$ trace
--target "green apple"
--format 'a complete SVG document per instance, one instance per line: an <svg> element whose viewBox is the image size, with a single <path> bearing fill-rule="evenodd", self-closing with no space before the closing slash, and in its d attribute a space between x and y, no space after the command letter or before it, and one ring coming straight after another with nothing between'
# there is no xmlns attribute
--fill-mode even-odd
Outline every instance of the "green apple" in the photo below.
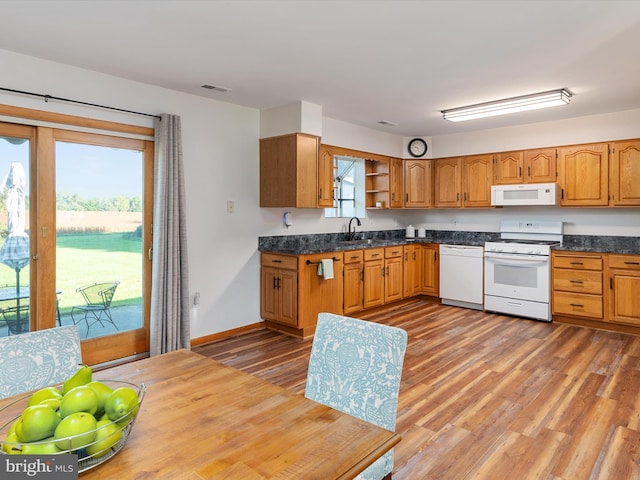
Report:
<svg viewBox="0 0 640 480"><path fill-rule="evenodd" d="M39 405L45 405L49 407L53 410L57 412L59 409L61 405L62 401L62 397L60 398L52 398L44 400L39 403Z"/></svg>
<svg viewBox="0 0 640 480"><path fill-rule="evenodd" d="M60 414L63 419L73 413L80 412L87 412L92 415L95 414L98 408L98 398L93 389L86 385L82 385L73 388L65 394L60 405Z"/></svg>
<svg viewBox="0 0 640 480"><path fill-rule="evenodd" d="M87 453L95 458L98 458L103 456L110 452L110 448L118 442L122 437L122 428L115 423L109 420L102 420L97 423L97 429L95 443L88 445L86 448Z"/></svg>
<svg viewBox="0 0 640 480"><path fill-rule="evenodd" d="M41 403L46 400L55 399L62 400L62 393L55 387L50 386L41 389L37 391L32 394L28 401L28 406L32 406Z"/></svg>
<svg viewBox="0 0 640 480"><path fill-rule="evenodd" d="M62 390L62 394L65 395L69 391L75 387L87 384L92 381L92 371L90 367L86 365L83 365L70 377L63 383Z"/></svg>
<svg viewBox="0 0 640 480"><path fill-rule="evenodd" d="M21 444L21 454L38 454L42 455L47 454L56 454L62 452L57 446L54 437L50 437L46 439L38 442L29 443Z"/></svg>
<svg viewBox="0 0 640 480"><path fill-rule="evenodd" d="M22 442L32 442L44 439L52 435L61 420L57 412L45 405L36 405L28 407L24 410L16 424L15 429L18 439Z"/></svg>
<svg viewBox="0 0 640 480"><path fill-rule="evenodd" d="M66 451L79 449L93 442L96 437L96 428L97 422L94 416L86 412L75 412L62 419L56 428L54 433L55 443L60 450Z"/></svg>
<svg viewBox="0 0 640 480"><path fill-rule="evenodd" d="M110 420L117 422L121 425L128 423L133 415L137 412L139 404L138 403L138 395L136 391L129 387L120 387L115 389L107 399L105 405L105 412Z"/></svg>
<svg viewBox="0 0 640 480"><path fill-rule="evenodd" d="M2 452L9 454L20 453L18 448L20 445L17 435L14 430L13 432L9 432L5 440L2 444L2 449L1 447Z"/></svg>
<svg viewBox="0 0 640 480"><path fill-rule="evenodd" d="M97 412L103 412L105 403L107 399L113 391L113 389L100 381L92 381L86 385L91 388L96 394L98 399L98 405Z"/></svg>

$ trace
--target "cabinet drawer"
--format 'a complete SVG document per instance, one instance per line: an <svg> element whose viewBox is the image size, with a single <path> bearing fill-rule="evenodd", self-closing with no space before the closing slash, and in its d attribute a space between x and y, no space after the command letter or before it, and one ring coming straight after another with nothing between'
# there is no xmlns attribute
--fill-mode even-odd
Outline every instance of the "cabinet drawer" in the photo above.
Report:
<svg viewBox="0 0 640 480"><path fill-rule="evenodd" d="M265 253L261 253L261 262L262 266L270 266L284 269L293 270L297 270L297 256L290 256L275 254Z"/></svg>
<svg viewBox="0 0 640 480"><path fill-rule="evenodd" d="M597 271L588 271L564 269L554 269L553 274L553 289L557 290L580 293L595 294L601 295L603 290L602 273Z"/></svg>
<svg viewBox="0 0 640 480"><path fill-rule="evenodd" d="M602 270L603 264L601 256L588 257L555 255L553 257L553 268L566 268L588 270Z"/></svg>
<svg viewBox="0 0 640 480"><path fill-rule="evenodd" d="M386 247L385 250L385 258L392 258L401 257L403 254L403 246L396 246L392 247Z"/></svg>
<svg viewBox="0 0 640 480"><path fill-rule="evenodd" d="M385 248L375 248L371 249L368 249L364 250L364 262L374 260L383 259L385 254L384 249Z"/></svg>
<svg viewBox="0 0 640 480"><path fill-rule="evenodd" d="M363 252L362 250L355 250L353 251L345 251L344 254L344 263L347 264L354 263L358 263L362 262L364 257Z"/></svg>
<svg viewBox="0 0 640 480"><path fill-rule="evenodd" d="M553 297L553 314L578 316L599 319L603 319L603 296L560 292L554 292Z"/></svg>
<svg viewBox="0 0 640 480"><path fill-rule="evenodd" d="M609 268L628 269L640 270L640 256L634 255L608 255Z"/></svg>

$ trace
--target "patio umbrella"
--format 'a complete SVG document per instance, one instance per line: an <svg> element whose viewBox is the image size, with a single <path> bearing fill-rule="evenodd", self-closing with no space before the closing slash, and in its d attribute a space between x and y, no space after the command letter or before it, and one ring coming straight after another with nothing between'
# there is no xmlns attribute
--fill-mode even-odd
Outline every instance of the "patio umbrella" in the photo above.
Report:
<svg viewBox="0 0 640 480"><path fill-rule="evenodd" d="M29 238L25 231L25 194L26 180L23 166L18 162L12 162L8 173L3 182L2 186L8 190L6 201L8 216L8 235L0 249L0 262L14 269L16 273L16 303L17 309L16 314L17 328L21 329L20 318L20 270L29 264L30 258Z"/></svg>

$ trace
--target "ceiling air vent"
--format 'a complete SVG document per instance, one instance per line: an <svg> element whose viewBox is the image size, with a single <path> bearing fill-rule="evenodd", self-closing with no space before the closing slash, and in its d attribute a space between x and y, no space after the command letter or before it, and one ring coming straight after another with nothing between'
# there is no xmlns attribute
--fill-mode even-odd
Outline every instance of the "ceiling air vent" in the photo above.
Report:
<svg viewBox="0 0 640 480"><path fill-rule="evenodd" d="M232 89L225 87L208 84L201 85L201 89L202 88L215 91L224 93L229 91Z"/></svg>

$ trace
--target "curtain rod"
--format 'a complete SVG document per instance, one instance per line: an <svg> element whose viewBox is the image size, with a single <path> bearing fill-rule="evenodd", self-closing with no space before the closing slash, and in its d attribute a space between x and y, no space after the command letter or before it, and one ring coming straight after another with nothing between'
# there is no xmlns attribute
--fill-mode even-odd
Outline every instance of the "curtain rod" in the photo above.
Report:
<svg viewBox="0 0 640 480"><path fill-rule="evenodd" d="M46 94L42 94L18 90L8 88L0 87L0 90L8 92L34 96L43 98L46 103L51 99L88 106L111 110L127 113L161 119L161 116L139 112L113 107L107 106L86 102L54 96Z"/></svg>

